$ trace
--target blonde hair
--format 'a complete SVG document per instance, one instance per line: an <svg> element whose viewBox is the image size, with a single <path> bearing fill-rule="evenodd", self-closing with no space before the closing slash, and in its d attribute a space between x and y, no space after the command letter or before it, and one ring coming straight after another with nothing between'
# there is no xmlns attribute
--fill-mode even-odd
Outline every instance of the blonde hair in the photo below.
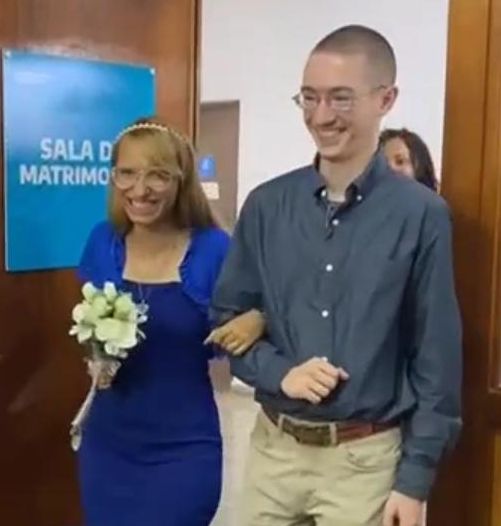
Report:
<svg viewBox="0 0 501 526"><path fill-rule="evenodd" d="M205 228L219 226L210 206L202 187L197 173L194 149L189 140L171 127L163 123L158 118L144 118L136 121L120 133L113 147L111 159L112 167L116 167L121 145L125 139L141 140L148 150L152 165L163 166L180 174L175 202L171 212L170 218L179 229L193 228ZM128 233L132 225L116 195L112 184L110 190L108 206L108 217L117 230L123 233Z"/></svg>

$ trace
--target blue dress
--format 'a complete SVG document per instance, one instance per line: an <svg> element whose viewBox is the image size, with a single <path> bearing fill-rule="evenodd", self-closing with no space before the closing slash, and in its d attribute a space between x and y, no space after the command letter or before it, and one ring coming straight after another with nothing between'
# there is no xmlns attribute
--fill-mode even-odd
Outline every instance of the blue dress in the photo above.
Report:
<svg viewBox="0 0 501 526"><path fill-rule="evenodd" d="M122 278L125 259L125 242L109 223L101 223L93 230L84 252L79 270L81 281L91 281L99 288L106 281L113 281L119 289L130 291L138 303L142 298L149 304L149 319L142 327L147 337L121 366L111 388L98 393L84 428L82 444L78 454L81 495L86 526L207 526L216 512L221 492L222 466L222 449L218 414L208 373L208 362L212 351L202 344L209 331L207 310L213 287L228 248L229 237L219 229L194 230L189 248L180 269L181 281L155 285L129 283Z"/></svg>

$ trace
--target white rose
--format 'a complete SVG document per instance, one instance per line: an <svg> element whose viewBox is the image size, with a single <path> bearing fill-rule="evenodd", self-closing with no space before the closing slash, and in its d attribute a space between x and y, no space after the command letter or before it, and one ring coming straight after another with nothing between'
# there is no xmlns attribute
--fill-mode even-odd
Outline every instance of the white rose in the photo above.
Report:
<svg viewBox="0 0 501 526"><path fill-rule="evenodd" d="M82 290L82 294L85 299L89 302L91 302L94 297L98 292L97 288L90 282L88 282L83 285Z"/></svg>
<svg viewBox="0 0 501 526"><path fill-rule="evenodd" d="M74 322L78 324L82 323L88 314L88 313L90 309L90 304L85 301L76 305L73 309L72 314L72 318Z"/></svg>
<svg viewBox="0 0 501 526"><path fill-rule="evenodd" d="M109 342L107 342L104 347L105 353L109 355L110 356L122 358L127 358L127 352L122 349L121 349L114 344Z"/></svg>
<svg viewBox="0 0 501 526"><path fill-rule="evenodd" d="M117 298L118 294L117 290L114 283L106 281L104 285L103 292L108 302L112 303Z"/></svg>
<svg viewBox="0 0 501 526"><path fill-rule="evenodd" d="M138 342L137 333L137 326L135 323L125 322L121 322L121 331L120 338L114 342L122 349L127 349L132 348L136 346Z"/></svg>
<svg viewBox="0 0 501 526"><path fill-rule="evenodd" d="M69 335L74 336L76 335L78 343L83 343L91 339L93 335L93 331L91 327L87 325L77 324L72 326L69 332Z"/></svg>
<svg viewBox="0 0 501 526"><path fill-rule="evenodd" d="M113 341L119 339L121 331L121 321L114 319L108 318L106 319L98 320L96 324L95 334L98 340L104 342L109 341Z"/></svg>
<svg viewBox="0 0 501 526"><path fill-rule="evenodd" d="M132 318L130 317L135 317L136 307L134 303L130 294L121 294L116 300L114 304L114 317L123 320L128 320Z"/></svg>
<svg viewBox="0 0 501 526"><path fill-rule="evenodd" d="M94 318L101 318L105 316L110 312L111 309L104 295L98 295L94 297L94 298L91 304L91 308L92 314L90 315Z"/></svg>
<svg viewBox="0 0 501 526"><path fill-rule="evenodd" d="M113 344L109 342L106 342L104 346L105 353L111 356L113 356L120 357L123 352L120 348Z"/></svg>
<svg viewBox="0 0 501 526"><path fill-rule="evenodd" d="M96 338L100 341L105 342L110 344L109 348L116 347L120 349L126 349L134 347L138 343L137 334L137 326L133 323L117 319L107 318L109 319L98 320L95 332Z"/></svg>

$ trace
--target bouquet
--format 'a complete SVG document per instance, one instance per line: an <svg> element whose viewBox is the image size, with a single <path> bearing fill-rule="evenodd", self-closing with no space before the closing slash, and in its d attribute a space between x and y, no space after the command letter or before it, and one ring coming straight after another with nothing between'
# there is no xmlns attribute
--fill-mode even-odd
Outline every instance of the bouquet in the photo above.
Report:
<svg viewBox="0 0 501 526"><path fill-rule="evenodd" d="M90 389L84 401L72 422L70 430L71 444L73 450L77 451L81 445L82 428L90 409L98 388L104 388L100 383L105 377L111 383L121 364L145 336L143 332L139 329L139 325L147 320L147 305L143 302L139 305L133 302L132 294L118 291L112 282L106 282L101 290L89 282L82 287L83 300L74 307L72 317L74 323L69 332L83 347L92 381Z"/></svg>

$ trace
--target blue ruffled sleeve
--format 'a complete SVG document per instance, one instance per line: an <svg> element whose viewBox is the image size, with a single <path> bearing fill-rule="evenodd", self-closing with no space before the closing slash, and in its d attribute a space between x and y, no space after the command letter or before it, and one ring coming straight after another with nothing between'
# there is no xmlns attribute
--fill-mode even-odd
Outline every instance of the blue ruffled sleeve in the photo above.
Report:
<svg viewBox="0 0 501 526"><path fill-rule="evenodd" d="M84 248L80 262L77 271L77 275L82 283L90 281L97 287L102 287L105 281L112 281L117 284L121 281L121 264L124 258L124 251L123 240L117 233L112 225L108 222L101 222L95 226L91 232Z"/></svg>
<svg viewBox="0 0 501 526"><path fill-rule="evenodd" d="M230 238L228 234L219 228L197 229L192 234L192 238L186 255L180 267L180 273L183 290L204 312L208 311L216 281L229 248ZM90 281L97 287L102 287L105 281L112 281L120 288L122 281L123 269L125 261L125 245L123 237L119 235L111 224L106 221L98 224L92 231L84 249L78 271L78 276L82 282Z"/></svg>
<svg viewBox="0 0 501 526"><path fill-rule="evenodd" d="M217 279L229 249L230 241L229 235L221 229L217 228L210 228L208 229L201 229L194 232L190 247L180 269L181 278L185 292L197 305L205 311L208 311L215 285Z"/></svg>
<svg viewBox="0 0 501 526"><path fill-rule="evenodd" d="M209 317L209 310L215 285L230 246L230 236L221 229L213 228L195 231L188 252L180 269L183 290L197 305L202 312L207 315L207 335L211 328ZM219 349L212 345L207 348L210 357L218 358L226 355Z"/></svg>

